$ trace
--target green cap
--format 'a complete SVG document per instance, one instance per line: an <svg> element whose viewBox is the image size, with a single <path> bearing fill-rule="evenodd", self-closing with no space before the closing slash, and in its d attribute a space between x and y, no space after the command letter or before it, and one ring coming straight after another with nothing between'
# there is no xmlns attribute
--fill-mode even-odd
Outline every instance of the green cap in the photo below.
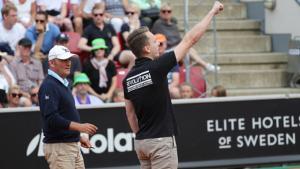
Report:
<svg viewBox="0 0 300 169"><path fill-rule="evenodd" d="M98 39L94 39L92 42L92 50L103 49L107 49L108 48L105 43L105 40L102 38L96 38Z"/></svg>
<svg viewBox="0 0 300 169"><path fill-rule="evenodd" d="M90 81L88 77L85 73L79 73L75 75L74 78L73 86L77 85L79 83L90 83Z"/></svg>

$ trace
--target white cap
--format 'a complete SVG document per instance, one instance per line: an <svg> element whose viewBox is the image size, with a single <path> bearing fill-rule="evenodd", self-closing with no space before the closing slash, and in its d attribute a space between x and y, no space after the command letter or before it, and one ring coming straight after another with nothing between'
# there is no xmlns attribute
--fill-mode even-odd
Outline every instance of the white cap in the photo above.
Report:
<svg viewBox="0 0 300 169"><path fill-rule="evenodd" d="M57 59L65 60L70 58L76 54L71 53L69 49L63 46L59 45L55 45L49 52L48 57L49 62L50 60Z"/></svg>

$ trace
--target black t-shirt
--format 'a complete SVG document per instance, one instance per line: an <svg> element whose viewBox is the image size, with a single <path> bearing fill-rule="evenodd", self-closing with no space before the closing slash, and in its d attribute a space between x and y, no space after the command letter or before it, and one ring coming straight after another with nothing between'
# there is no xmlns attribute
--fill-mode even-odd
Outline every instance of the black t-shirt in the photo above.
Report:
<svg viewBox="0 0 300 169"><path fill-rule="evenodd" d="M91 82L91 86L98 94L107 93L112 83L112 78L117 75L117 74L116 68L114 64L110 59L105 69L107 74L107 79L108 79L107 83L107 87L99 87L99 81L100 77L99 70L95 68L92 64L90 60L88 60L83 66L83 72L86 73L89 78Z"/></svg>
<svg viewBox="0 0 300 169"><path fill-rule="evenodd" d="M112 41L111 40L113 36L117 36L115 31L111 24L104 24L104 26L102 30L99 28L93 23L89 25L84 29L84 31L82 37L86 38L88 40L87 45L92 46L92 41L97 38L102 38L104 39L106 44L108 47L109 48L105 51L108 52L109 54L113 47Z"/></svg>
<svg viewBox="0 0 300 169"><path fill-rule="evenodd" d="M169 92L167 78L167 73L177 64L174 51L163 54L160 58L153 60L144 57L136 59L136 63L135 65L128 74L123 81L124 94L126 99L130 100L133 104L138 120L139 130L136 135L136 139L142 139L153 138L166 137L178 134L177 125L173 111L170 97Z"/></svg>

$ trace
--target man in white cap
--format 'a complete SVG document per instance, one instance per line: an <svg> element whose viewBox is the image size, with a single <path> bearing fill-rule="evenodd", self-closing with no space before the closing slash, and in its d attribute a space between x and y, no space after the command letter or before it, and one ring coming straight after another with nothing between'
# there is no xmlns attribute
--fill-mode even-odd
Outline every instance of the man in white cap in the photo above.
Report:
<svg viewBox="0 0 300 169"><path fill-rule="evenodd" d="M88 139L84 137L80 137L80 132L83 132L92 135L96 133L97 128L95 125L88 123L80 123L80 117L78 112L76 109L73 97L66 78L70 72L71 62L70 58L74 55L65 46L55 45L50 51L48 56L49 64L48 75L44 80L41 86L38 94L42 119L44 136L45 136L43 140L45 157L49 165L50 169L60 168L67 169L72 168L81 169L85 168L83 158L80 150L79 141L84 148L91 148L91 145ZM68 156L68 159L63 157Z"/></svg>

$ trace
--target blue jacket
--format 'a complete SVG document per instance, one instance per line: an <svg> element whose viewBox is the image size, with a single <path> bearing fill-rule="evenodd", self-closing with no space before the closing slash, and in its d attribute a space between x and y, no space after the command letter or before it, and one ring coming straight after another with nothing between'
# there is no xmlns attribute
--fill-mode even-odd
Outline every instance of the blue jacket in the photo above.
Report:
<svg viewBox="0 0 300 169"><path fill-rule="evenodd" d="M43 130L45 137L43 141L46 143L74 142L78 142L80 138L80 134L78 131L74 131L68 130L71 121L80 122L80 117L78 112L76 109L74 100L72 95L70 89L57 79L52 76L48 75L44 80L40 88L38 96L39 97L40 109L42 117L43 126Z"/></svg>

